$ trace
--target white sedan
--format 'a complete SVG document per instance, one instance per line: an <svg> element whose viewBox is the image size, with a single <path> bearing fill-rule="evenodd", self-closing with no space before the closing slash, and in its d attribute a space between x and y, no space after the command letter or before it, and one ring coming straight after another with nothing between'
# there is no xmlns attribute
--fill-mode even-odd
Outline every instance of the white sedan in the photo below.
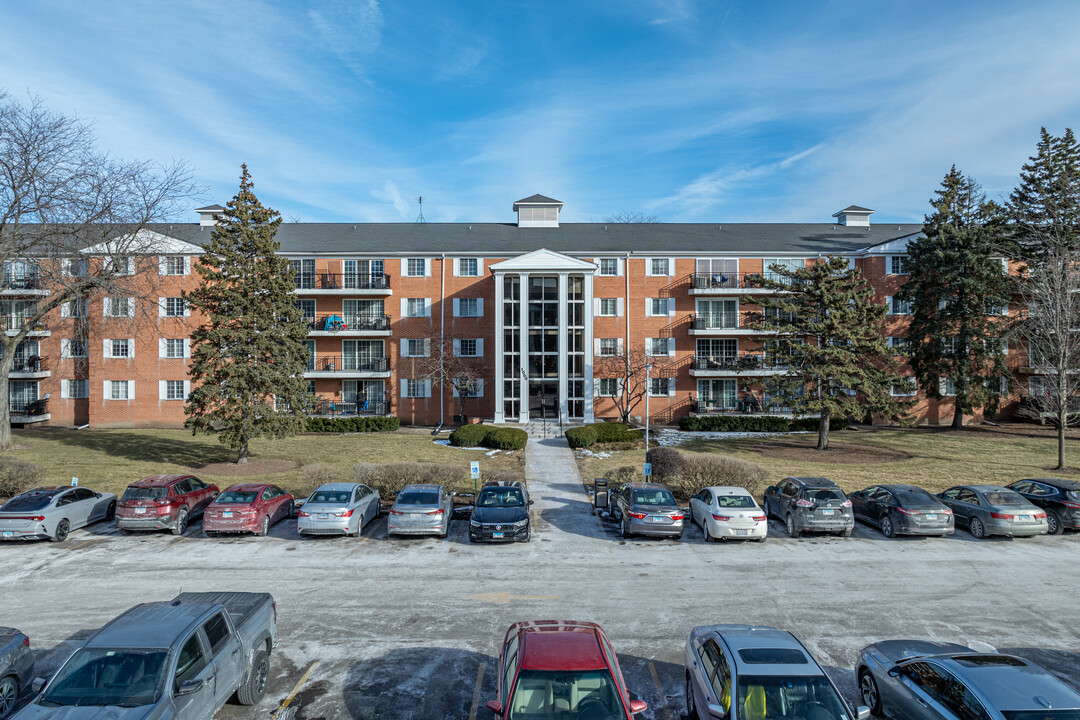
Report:
<svg viewBox="0 0 1080 720"><path fill-rule="evenodd" d="M766 514L758 505L748 490L738 487L711 487L705 488L691 496L690 502L691 520L702 528L706 542L716 539L723 540L731 538L742 539L753 539L761 543L767 538L768 526Z"/></svg>

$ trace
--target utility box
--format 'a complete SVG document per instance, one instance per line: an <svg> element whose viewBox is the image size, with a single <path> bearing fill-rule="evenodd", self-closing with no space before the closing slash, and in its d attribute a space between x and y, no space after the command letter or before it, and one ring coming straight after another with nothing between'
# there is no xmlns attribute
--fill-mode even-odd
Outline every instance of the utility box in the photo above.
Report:
<svg viewBox="0 0 1080 720"><path fill-rule="evenodd" d="M608 480L601 478L594 479L594 507L599 508L606 509L608 505L609 485Z"/></svg>

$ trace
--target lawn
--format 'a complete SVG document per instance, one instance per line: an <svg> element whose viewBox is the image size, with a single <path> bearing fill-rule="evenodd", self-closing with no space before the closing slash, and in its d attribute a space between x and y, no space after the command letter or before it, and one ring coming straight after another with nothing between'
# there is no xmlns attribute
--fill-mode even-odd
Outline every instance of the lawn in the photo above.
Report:
<svg viewBox="0 0 1080 720"><path fill-rule="evenodd" d="M274 482L289 490L303 486L307 472L313 465L334 465L348 472L356 462L388 463L401 461L443 463L467 469L472 460L480 460L481 472L499 469L512 471L524 478L524 451L501 452L489 458L484 450L457 449L435 444L429 431L402 430L397 432L342 435L330 434L307 434L279 440L254 440L251 445L251 457L256 475L237 476L234 452L219 443L215 436L193 436L189 431L153 429L82 430L40 429L13 431L13 441L19 449L6 453L45 466L47 483L69 484L74 475L82 484L96 490L121 493L130 482L154 474L192 473L223 488L235 482L258 481ZM472 490L472 481L466 481L458 490ZM447 433L437 436L445 440Z"/></svg>
<svg viewBox="0 0 1080 720"><path fill-rule="evenodd" d="M792 475L829 477L847 491L857 490L876 483L908 483L936 492L963 483L1006 484L1020 478L1062 476L1080 479L1080 470L1073 468L1066 472L1051 470L1056 461L1056 443L1052 431L1029 425L1010 425L997 428L984 426L958 431L933 428L850 430L831 433L831 450L820 453L814 449L817 434L795 434L766 439L696 440L677 448L685 455L720 453L763 464L770 470L770 482ZM616 467L630 465L640 468L644 460L643 449L615 452L610 458L602 459L578 455L578 464L586 483ZM1065 460L1077 463L1080 431L1070 430Z"/></svg>

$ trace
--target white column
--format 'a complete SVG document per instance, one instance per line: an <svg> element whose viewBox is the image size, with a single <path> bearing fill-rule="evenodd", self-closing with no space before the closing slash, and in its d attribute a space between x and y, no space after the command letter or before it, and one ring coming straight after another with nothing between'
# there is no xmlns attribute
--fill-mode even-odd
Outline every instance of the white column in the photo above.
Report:
<svg viewBox="0 0 1080 720"><path fill-rule="evenodd" d="M518 273L519 280L520 316L519 320L520 338L520 348L521 368L528 374L527 364L528 360L528 291L529 273ZM519 418L518 422L522 424L529 423L529 388L520 371L518 379L521 386Z"/></svg>
<svg viewBox="0 0 1080 720"><path fill-rule="evenodd" d="M594 341L593 336L594 332L593 303L593 274L589 272L584 274L584 325L585 329L584 350L584 376L585 384L584 423L593 423L595 419L593 403L594 399L593 357ZM629 312L628 305L623 311Z"/></svg>
<svg viewBox="0 0 1080 720"><path fill-rule="evenodd" d="M568 423L568 349L567 345L568 323L568 278L566 272L560 272L558 276L557 294L558 300L558 347L560 351L558 357L558 407L560 420L564 423Z"/></svg>
<svg viewBox="0 0 1080 720"><path fill-rule="evenodd" d="M504 423L504 366L503 357L504 284L505 276L501 274L495 274L494 279L496 285L495 292L494 308L490 310L495 316L495 334L492 352L493 363L495 367L494 410L494 423ZM485 349L485 355L489 352Z"/></svg>

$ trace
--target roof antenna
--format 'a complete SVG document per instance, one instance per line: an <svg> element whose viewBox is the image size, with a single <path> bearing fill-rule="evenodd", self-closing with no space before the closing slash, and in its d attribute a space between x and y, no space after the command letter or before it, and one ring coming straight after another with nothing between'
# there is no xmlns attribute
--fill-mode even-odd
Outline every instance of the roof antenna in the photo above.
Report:
<svg viewBox="0 0 1080 720"><path fill-rule="evenodd" d="M419 224L423 224L426 222L423 214L422 207L422 196L418 196L419 214L415 222Z"/></svg>

